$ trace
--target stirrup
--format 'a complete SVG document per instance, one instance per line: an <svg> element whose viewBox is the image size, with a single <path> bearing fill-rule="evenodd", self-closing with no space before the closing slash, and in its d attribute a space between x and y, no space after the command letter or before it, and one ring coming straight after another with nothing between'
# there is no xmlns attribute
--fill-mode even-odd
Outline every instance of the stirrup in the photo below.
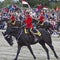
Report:
<svg viewBox="0 0 60 60"><path fill-rule="evenodd" d="M33 33L36 35L41 36L41 33L38 31L37 33Z"/></svg>
<svg viewBox="0 0 60 60"><path fill-rule="evenodd" d="M38 30L35 34L34 32L35 35L41 36L41 34ZM32 29L31 27L30 32Z"/></svg>

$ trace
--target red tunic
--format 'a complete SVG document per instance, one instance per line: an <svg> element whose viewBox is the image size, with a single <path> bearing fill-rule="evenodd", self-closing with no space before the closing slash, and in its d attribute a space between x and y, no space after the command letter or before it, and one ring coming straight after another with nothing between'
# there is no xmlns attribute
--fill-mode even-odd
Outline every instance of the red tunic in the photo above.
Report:
<svg viewBox="0 0 60 60"><path fill-rule="evenodd" d="M37 6L38 10L42 9L42 4L40 4L39 6L38 4L38 8Z"/></svg>
<svg viewBox="0 0 60 60"><path fill-rule="evenodd" d="M12 22L13 21L15 21L15 16L13 14L11 17Z"/></svg>
<svg viewBox="0 0 60 60"><path fill-rule="evenodd" d="M28 18L27 16L25 20L26 28L33 28L33 24L32 23L33 21L31 16L28 16Z"/></svg>
<svg viewBox="0 0 60 60"><path fill-rule="evenodd" d="M41 23L43 23L45 18L42 14L39 19Z"/></svg>

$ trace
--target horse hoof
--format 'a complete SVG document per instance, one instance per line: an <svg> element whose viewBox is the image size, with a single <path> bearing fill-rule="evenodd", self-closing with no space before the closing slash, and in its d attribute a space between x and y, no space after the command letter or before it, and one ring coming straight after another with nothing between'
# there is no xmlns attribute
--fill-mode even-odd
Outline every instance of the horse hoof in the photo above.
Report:
<svg viewBox="0 0 60 60"><path fill-rule="evenodd" d="M47 59L45 60L49 60L51 59Z"/></svg>
<svg viewBox="0 0 60 60"><path fill-rule="evenodd" d="M36 57L33 58L36 59Z"/></svg>
<svg viewBox="0 0 60 60"><path fill-rule="evenodd" d="M18 60L16 58L13 60Z"/></svg>
<svg viewBox="0 0 60 60"><path fill-rule="evenodd" d="M57 59L60 59L58 58L60 57L56 56Z"/></svg>
<svg viewBox="0 0 60 60"><path fill-rule="evenodd" d="M48 60L50 60L50 58L45 59Z"/></svg>
<svg viewBox="0 0 60 60"><path fill-rule="evenodd" d="M12 42L10 46L13 46L13 44Z"/></svg>
<svg viewBox="0 0 60 60"><path fill-rule="evenodd" d="M57 56L57 60L60 60L59 56L58 58Z"/></svg>

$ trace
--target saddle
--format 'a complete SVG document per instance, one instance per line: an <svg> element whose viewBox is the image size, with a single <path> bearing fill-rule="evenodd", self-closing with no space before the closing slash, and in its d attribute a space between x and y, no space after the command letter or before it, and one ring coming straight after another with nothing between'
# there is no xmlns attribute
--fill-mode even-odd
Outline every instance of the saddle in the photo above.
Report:
<svg viewBox="0 0 60 60"><path fill-rule="evenodd" d="M33 33L36 34L34 35L41 36L41 32L39 31ZM25 34L29 34L29 33L28 29L25 28L24 30ZM29 30L32 31L32 29Z"/></svg>

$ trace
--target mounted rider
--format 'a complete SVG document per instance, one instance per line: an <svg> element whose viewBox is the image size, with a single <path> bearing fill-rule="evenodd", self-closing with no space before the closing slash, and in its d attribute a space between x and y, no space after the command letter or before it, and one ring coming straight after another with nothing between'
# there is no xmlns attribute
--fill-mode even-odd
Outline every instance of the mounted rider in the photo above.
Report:
<svg viewBox="0 0 60 60"><path fill-rule="evenodd" d="M29 11L26 11L25 16L25 21L24 21L26 25L26 28L29 32L30 33L34 36L35 41L37 41L38 40L36 36L35 32L38 33L37 35L39 35L39 32L38 30L34 28L33 24L33 20L29 13Z"/></svg>
<svg viewBox="0 0 60 60"><path fill-rule="evenodd" d="M9 26L9 24L13 26L14 26L16 21L16 17L14 12L10 12L9 15L10 15L9 19L7 23Z"/></svg>
<svg viewBox="0 0 60 60"><path fill-rule="evenodd" d="M37 22L38 26L42 27L44 24L45 20L44 11L42 9L41 12L38 18L37 17L38 23Z"/></svg>
<svg viewBox="0 0 60 60"><path fill-rule="evenodd" d="M5 35L7 36L4 37L12 37L9 35L6 35L8 32L8 34L10 34L12 30L11 27L15 26L16 19L13 12L11 14L10 12L10 17L7 23L8 27L7 28L7 32L3 33Z"/></svg>

